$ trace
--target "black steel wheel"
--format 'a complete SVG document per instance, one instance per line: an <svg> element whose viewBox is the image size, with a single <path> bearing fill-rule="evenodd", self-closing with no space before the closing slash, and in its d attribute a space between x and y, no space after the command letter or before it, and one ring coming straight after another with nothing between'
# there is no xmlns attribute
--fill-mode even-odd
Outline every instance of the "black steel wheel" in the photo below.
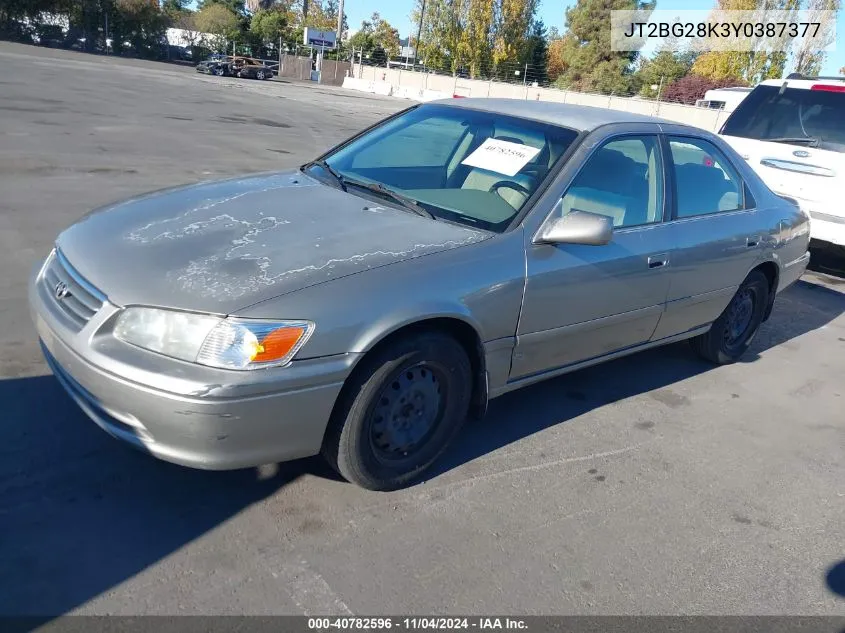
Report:
<svg viewBox="0 0 845 633"><path fill-rule="evenodd" d="M330 464L347 480L372 490L391 490L408 485L432 465L456 435L468 414L472 388L471 362L461 344L447 334L427 332L398 339L376 350L366 357L346 383L337 403L324 440L323 453Z"/></svg>
<svg viewBox="0 0 845 633"><path fill-rule="evenodd" d="M377 398L369 417L370 438L373 451L377 458L387 462L404 460L410 458L424 445L443 418L444 412L442 386L446 380L443 367L423 362L397 373Z"/></svg>
<svg viewBox="0 0 845 633"><path fill-rule="evenodd" d="M746 352L763 321L768 304L770 291L768 278L761 272L755 269L740 286L729 304L707 333L691 339L692 347L704 358L718 364L727 364L735 362Z"/></svg>

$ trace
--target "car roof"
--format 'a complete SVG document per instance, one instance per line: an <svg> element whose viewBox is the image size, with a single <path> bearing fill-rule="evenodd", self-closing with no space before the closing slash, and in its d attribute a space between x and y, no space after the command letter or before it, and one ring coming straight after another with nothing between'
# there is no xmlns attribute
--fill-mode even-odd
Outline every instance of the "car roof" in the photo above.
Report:
<svg viewBox="0 0 845 633"><path fill-rule="evenodd" d="M618 123L659 123L677 125L684 125L673 121L644 115L606 108L551 102L501 98L456 98L431 101L432 104L479 110L492 113L525 118L582 131L590 131L604 125ZM692 129L698 129L688 125Z"/></svg>
<svg viewBox="0 0 845 633"><path fill-rule="evenodd" d="M786 82L789 88L810 89L815 85L819 84L833 86L842 86L845 81L845 77L841 78L819 78L815 79L811 78L799 79L774 79L762 81L759 85L780 87Z"/></svg>
<svg viewBox="0 0 845 633"><path fill-rule="evenodd" d="M706 91L708 92L749 92L754 89L750 87L725 87L723 88L717 88Z"/></svg>

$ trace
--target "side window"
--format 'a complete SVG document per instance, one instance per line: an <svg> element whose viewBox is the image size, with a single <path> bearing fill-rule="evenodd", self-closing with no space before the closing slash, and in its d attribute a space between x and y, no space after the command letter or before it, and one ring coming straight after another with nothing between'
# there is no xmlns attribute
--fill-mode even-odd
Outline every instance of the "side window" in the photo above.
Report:
<svg viewBox="0 0 845 633"><path fill-rule="evenodd" d="M663 219L664 177L660 146L656 136L630 136L608 142L593 153L568 189L562 200L562 214L578 211L607 215L613 219L614 227L629 227L659 222Z"/></svg>
<svg viewBox="0 0 845 633"><path fill-rule="evenodd" d="M677 191L677 217L681 218L743 209L743 196L744 184L735 169L724 155L711 143L702 139L679 137L669 137L669 143L676 177Z"/></svg>
<svg viewBox="0 0 845 633"><path fill-rule="evenodd" d="M364 169L400 167L411 165L422 166L443 167L466 131L460 120L455 118L430 117L412 124L399 131L388 134L357 153L351 164L351 168Z"/></svg>

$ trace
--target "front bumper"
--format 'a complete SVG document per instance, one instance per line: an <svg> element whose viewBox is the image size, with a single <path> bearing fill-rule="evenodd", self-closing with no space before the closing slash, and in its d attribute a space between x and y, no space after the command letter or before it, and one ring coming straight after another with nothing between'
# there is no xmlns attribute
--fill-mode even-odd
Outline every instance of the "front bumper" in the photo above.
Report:
<svg viewBox="0 0 845 633"><path fill-rule="evenodd" d="M127 345L96 333L118 310L108 302L78 333L67 328L36 273L30 281L29 294L31 311L46 360L57 379L88 416L109 434L161 459L186 466L212 470L227 470L289 460L318 454L335 400L358 355L345 355L295 362L285 368L241 372L214 369L174 360Z"/></svg>

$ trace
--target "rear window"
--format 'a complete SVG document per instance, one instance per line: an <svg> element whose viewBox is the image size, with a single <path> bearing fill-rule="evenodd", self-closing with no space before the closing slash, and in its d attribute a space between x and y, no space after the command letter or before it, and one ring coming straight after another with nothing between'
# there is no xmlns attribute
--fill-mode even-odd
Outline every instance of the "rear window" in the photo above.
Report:
<svg viewBox="0 0 845 633"><path fill-rule="evenodd" d="M726 135L761 140L776 141L798 146L813 147L839 152L845 152L845 92L835 92L794 88L786 88L782 93L779 86L758 86L742 101L723 126L721 133Z"/></svg>

